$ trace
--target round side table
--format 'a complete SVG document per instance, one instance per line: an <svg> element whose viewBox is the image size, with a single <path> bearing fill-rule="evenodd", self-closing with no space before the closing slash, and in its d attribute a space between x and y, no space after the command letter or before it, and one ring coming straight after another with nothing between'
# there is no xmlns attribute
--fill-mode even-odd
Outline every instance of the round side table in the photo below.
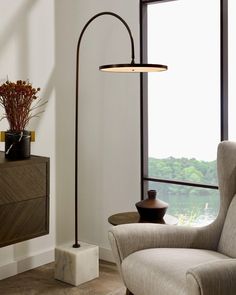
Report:
<svg viewBox="0 0 236 295"><path fill-rule="evenodd" d="M178 224L178 220L176 217L166 214L162 220L156 220L151 222L149 221L145 221L140 219L140 216L138 212L122 212L124 213L119 213L112 215L108 218L108 222L113 225L115 226L117 225L135 223L153 223L171 225L176 225Z"/></svg>

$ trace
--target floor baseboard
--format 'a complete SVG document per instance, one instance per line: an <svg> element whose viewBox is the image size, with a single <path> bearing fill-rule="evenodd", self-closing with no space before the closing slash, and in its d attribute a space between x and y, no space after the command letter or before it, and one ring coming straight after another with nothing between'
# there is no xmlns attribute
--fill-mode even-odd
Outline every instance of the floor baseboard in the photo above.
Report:
<svg viewBox="0 0 236 295"><path fill-rule="evenodd" d="M106 261L115 263L113 262L115 262L112 252L112 250L107 248L99 247L99 257L100 259Z"/></svg>
<svg viewBox="0 0 236 295"><path fill-rule="evenodd" d="M29 270L40 266L54 261L54 249L50 249L50 250L35 254L35 255L27 257L23 257L16 260L8 264L1 266L0 267L0 280L4 279Z"/></svg>
<svg viewBox="0 0 236 295"><path fill-rule="evenodd" d="M20 258L8 264L0 266L0 280L13 276L18 274L35 268L54 261L54 249L51 249L46 251L38 253L32 256ZM114 262L114 260L111 249L100 247L99 248L99 258L102 260L115 263Z"/></svg>

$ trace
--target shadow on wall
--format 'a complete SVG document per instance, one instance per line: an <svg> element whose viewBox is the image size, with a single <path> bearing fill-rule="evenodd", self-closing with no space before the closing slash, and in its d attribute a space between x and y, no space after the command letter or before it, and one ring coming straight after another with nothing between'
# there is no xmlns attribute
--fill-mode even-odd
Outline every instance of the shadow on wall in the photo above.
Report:
<svg viewBox="0 0 236 295"><path fill-rule="evenodd" d="M18 64L16 64L16 68L21 74L20 79L30 79L29 75L30 71L29 57L30 53L29 39L30 15L31 12L38 0L33 1L31 0L26 0L21 2L21 6L20 4L19 7L11 17L11 18L0 35L0 57L12 39L17 40L17 58ZM46 84L43 88L43 92L41 94L42 97L49 99L51 96L55 87L55 83L54 79L55 75L55 68L53 68ZM16 259L20 256L26 256L30 251L28 243L20 243L13 246L13 259ZM35 120L32 127L36 130L41 120ZM0 79L6 79L8 73L0 72ZM56 2L56 0L50 0ZM8 78L11 79L11 77Z"/></svg>
<svg viewBox="0 0 236 295"><path fill-rule="evenodd" d="M30 11L34 5L36 1L27 0L29 1L25 1L15 13L12 17L8 24L4 29L3 33L0 36L1 43L0 44L0 52L1 52L11 39L13 36L13 38L17 38L19 41L19 52L20 50L19 59L19 66L21 69L24 76L27 76L28 72L28 58L29 50L27 37L28 29L27 31L28 20L28 16Z"/></svg>
<svg viewBox="0 0 236 295"><path fill-rule="evenodd" d="M74 124L75 102L75 61L77 38L79 33L78 16L78 1L69 1L69 5L65 5L65 0L55 0L55 26L56 30L55 35L55 63L56 107L56 188L56 222L57 226L56 233L56 240L58 245L73 240L74 230L74 155Z"/></svg>
<svg viewBox="0 0 236 295"><path fill-rule="evenodd" d="M57 243L68 241L73 239L73 230L74 226L73 222L74 206L74 181L73 177L74 157L74 110L75 80L75 54L77 39L79 33L78 18L78 1L74 0L70 0L67 6L64 0L51 0L54 6L55 32L55 54L55 65L51 72L46 84L42 90L41 97L49 99L54 90L56 99L55 103L56 123L55 121L56 131L56 223L56 235ZM20 79L30 79L30 61L29 57L30 53L29 34L30 18L30 14L37 4L39 0L24 0L21 4L9 21L0 35L0 56L12 38L17 40L17 61L20 61L16 66L21 74ZM26 255L30 251L28 243L21 243L14 246L14 256L16 259L20 255ZM37 130L41 120L34 120L31 124L32 129ZM7 74L0 72L0 79L5 79Z"/></svg>
<svg viewBox="0 0 236 295"><path fill-rule="evenodd" d="M19 9L16 11L0 36L1 43L0 44L0 54L4 49L12 38L18 39L18 69L20 69L21 75L20 79L30 79L29 74L29 44L28 39L29 31L28 33L29 23L29 16L32 9L35 5L38 0L32 1L33 0L28 0L23 2ZM44 87L41 96L49 99L52 93L55 86L54 83L55 69L53 69L51 73L47 83ZM35 131L37 128L40 120L34 120L31 124L32 127ZM2 80L7 78L7 73L1 73L0 79ZM11 80L11 77L8 78Z"/></svg>

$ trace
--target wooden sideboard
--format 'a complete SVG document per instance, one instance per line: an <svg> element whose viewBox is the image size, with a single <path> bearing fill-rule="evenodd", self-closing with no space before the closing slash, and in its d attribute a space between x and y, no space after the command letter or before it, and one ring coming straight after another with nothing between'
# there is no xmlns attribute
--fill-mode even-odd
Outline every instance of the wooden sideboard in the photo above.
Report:
<svg viewBox="0 0 236 295"><path fill-rule="evenodd" d="M33 156L26 160L10 161L6 159L4 153L0 151L0 247L2 247L19 242L40 236L45 235L49 233L49 170L50 161L49 158L37 156Z"/></svg>

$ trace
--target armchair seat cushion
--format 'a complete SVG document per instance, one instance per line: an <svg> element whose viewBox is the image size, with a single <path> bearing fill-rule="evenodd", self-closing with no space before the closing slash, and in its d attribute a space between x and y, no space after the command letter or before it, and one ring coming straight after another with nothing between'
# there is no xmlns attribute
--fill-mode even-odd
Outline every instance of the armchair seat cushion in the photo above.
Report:
<svg viewBox="0 0 236 295"><path fill-rule="evenodd" d="M229 259L229 257L214 251L198 249L172 248L154 248L152 249L147 249L135 252L125 258L122 262L121 266L123 278L126 285L129 290L136 295L174 295L172 294L184 295L189 294L187 288L186 274L188 270L200 264L215 261L226 259Z"/></svg>

